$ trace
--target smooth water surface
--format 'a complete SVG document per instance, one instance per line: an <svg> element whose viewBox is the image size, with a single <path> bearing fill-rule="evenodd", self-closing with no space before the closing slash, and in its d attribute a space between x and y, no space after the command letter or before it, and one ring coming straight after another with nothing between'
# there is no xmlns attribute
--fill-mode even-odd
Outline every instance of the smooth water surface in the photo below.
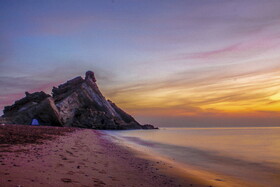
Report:
<svg viewBox="0 0 280 187"><path fill-rule="evenodd" d="M179 163L189 165L208 171L218 173L246 181L252 181L261 186L280 186L280 127L242 127L238 128L165 128L158 130L133 130L108 132L114 135L144 149L143 150L155 152Z"/></svg>

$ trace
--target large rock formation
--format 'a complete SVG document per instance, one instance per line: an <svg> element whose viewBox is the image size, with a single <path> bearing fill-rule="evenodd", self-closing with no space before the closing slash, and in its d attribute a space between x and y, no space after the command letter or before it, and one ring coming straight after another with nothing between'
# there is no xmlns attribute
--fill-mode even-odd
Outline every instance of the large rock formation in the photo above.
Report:
<svg viewBox="0 0 280 187"><path fill-rule="evenodd" d="M94 74L92 71L87 71L84 79L81 77L77 77L59 86L52 89L52 96L48 95L43 92L36 92L30 95L27 91L25 97L17 101L11 106L6 106L3 112L4 114L0 120L3 121L14 124L30 124L33 119L37 119L41 125L66 126L99 129L153 129L153 125L140 125L133 117L122 110L115 104L109 100L106 100L98 88Z"/></svg>
<svg viewBox="0 0 280 187"><path fill-rule="evenodd" d="M52 97L49 95L43 92L36 92L32 94L27 93L26 91L26 96L23 98L15 102L14 105L5 107L3 113L5 114L1 117L4 118L7 122L5 123L9 122L13 124L30 124L33 118L34 119L38 119L42 125L46 125L61 126L63 125L60 119L59 113Z"/></svg>

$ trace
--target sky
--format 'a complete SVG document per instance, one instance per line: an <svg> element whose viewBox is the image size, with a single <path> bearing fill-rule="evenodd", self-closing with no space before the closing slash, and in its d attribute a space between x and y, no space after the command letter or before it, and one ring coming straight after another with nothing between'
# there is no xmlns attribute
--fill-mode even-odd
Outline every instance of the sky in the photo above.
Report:
<svg viewBox="0 0 280 187"><path fill-rule="evenodd" d="M274 0L206 0L151 0L102 0L98 1L90 0L76 1L70 0L0 0L0 108L10 104L24 96L25 91L33 92L42 90L50 94L52 87L78 76L83 76L88 69L95 72L98 85L103 94L142 123L151 123L157 126L241 126L245 125L260 126L280 126L280 0Z"/></svg>

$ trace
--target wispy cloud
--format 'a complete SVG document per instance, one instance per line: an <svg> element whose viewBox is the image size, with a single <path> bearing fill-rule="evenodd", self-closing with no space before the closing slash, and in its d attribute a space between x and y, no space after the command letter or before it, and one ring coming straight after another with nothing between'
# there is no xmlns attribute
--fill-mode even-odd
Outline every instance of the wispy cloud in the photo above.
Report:
<svg viewBox="0 0 280 187"><path fill-rule="evenodd" d="M166 116L182 118L211 117L233 116L248 117L258 116L277 117L279 113L279 99L280 48L280 2L275 0L259 1L255 0L249 1L238 0L232 1L194 1L190 0L182 1L117 1L113 3L109 1L85 1L81 3L61 0L63 1L30 1L22 2L0 1L0 105L9 104L15 99L20 98L25 91L45 91L50 92L51 87L79 75L83 75L86 70L90 69L96 72L99 86L105 95L125 109L139 116Z"/></svg>
<svg viewBox="0 0 280 187"><path fill-rule="evenodd" d="M152 111L150 114L165 115L184 115L188 116L199 115L230 115L230 113L238 115L250 114L279 115L279 102L272 101L270 97L278 93L280 89L279 79L280 67L276 66L268 69L262 69L258 71L254 71L245 73L224 71L223 73L218 69L211 73L207 74L198 75L188 74L188 72L183 72L165 80L155 82L151 80L148 82L144 82L136 84L129 84L125 86L112 88L109 90L105 90L106 95L118 103L125 108L137 114L147 114Z"/></svg>

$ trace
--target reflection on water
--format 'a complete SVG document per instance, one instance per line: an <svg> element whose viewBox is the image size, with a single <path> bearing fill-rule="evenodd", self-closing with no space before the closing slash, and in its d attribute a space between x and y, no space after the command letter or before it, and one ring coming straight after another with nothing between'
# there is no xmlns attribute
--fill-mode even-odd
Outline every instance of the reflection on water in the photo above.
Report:
<svg viewBox="0 0 280 187"><path fill-rule="evenodd" d="M250 128L166 128L159 130L135 130L116 132L112 132L117 136L130 141L139 147L143 147L147 150L151 150L175 160L180 163L190 164L196 167L206 170L216 172L249 181L256 181L263 186L280 186L280 127L252 127Z"/></svg>

